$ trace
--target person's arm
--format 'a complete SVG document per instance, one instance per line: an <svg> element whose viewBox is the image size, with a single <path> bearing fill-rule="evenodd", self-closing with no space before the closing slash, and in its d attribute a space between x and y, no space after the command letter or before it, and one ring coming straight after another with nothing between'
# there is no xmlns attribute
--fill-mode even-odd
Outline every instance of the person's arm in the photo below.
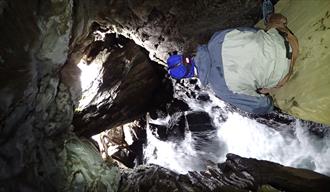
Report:
<svg viewBox="0 0 330 192"><path fill-rule="evenodd" d="M221 72L216 70L220 70L217 66L215 69L211 70L209 75L208 78L207 84L211 87L215 94L217 96L222 100L241 109L242 110L251 113L259 114L263 114L271 112L273 109L273 102L271 97L269 96L263 95L257 96L253 96L242 94L232 92L227 86L223 76Z"/></svg>
<svg viewBox="0 0 330 192"><path fill-rule="evenodd" d="M224 99L223 100L239 108L244 111L251 113L258 114L264 114L273 111L273 102L271 97L269 96L264 96L258 97L245 95L239 94L234 94L234 92L231 96Z"/></svg>

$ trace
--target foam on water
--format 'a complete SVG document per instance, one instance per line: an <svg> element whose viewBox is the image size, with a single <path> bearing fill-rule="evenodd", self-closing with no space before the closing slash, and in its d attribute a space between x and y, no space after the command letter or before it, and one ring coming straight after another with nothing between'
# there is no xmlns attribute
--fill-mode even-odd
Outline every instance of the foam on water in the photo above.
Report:
<svg viewBox="0 0 330 192"><path fill-rule="evenodd" d="M144 152L146 163L151 163L163 166L180 173L186 173L192 170L201 170L207 164L207 160L214 160L216 155L216 162L224 162L226 153L233 153L245 157L249 157L276 162L288 166L310 169L325 174L330 175L330 134L321 139L310 133L307 128L302 126L298 120L296 122L294 134L288 132L289 130L278 131L259 123L254 120L244 117L237 113L226 112L227 119L224 123L216 118L220 116L221 110L215 111L212 106L219 106L220 109L225 109L225 104L209 92L211 102L203 104L192 99L186 98L185 99L192 109L198 111L202 110L208 112L212 119L218 131L214 132L217 142L213 142L208 146L202 148L198 147L198 138L194 136L191 132L187 132L184 140L176 142L170 141L165 142L159 140L152 134L151 130L147 127L147 137L148 143L145 148ZM169 122L168 117L165 119L158 119L158 121L153 121L152 123L164 125ZM217 148L220 150L213 150Z"/></svg>

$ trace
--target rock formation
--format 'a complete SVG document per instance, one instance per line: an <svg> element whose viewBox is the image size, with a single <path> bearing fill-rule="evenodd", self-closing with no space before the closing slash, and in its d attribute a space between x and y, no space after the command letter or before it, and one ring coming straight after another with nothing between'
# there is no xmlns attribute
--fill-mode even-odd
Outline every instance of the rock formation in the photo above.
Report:
<svg viewBox="0 0 330 192"><path fill-rule="evenodd" d="M221 164L216 164L210 165L206 171L200 172L190 172L186 175L178 175L166 169L156 166L139 167L136 172L129 171L124 173L121 181L119 191L177 191L226 191L241 192L256 191L265 185L270 185L276 188L274 191L306 192L321 191L326 191L330 189L329 178L311 171L300 169L293 169L289 167L285 167L274 163L252 159L243 158L233 154L228 154L226 162Z"/></svg>
<svg viewBox="0 0 330 192"><path fill-rule="evenodd" d="M180 175L156 166L143 167L122 171L109 159L103 161L96 148L85 138L100 132L140 118L147 112L156 111L156 107L164 107L165 102L172 102L172 88L165 76L162 66L155 63L164 61L168 52L175 51L190 51L195 44L203 41L216 30L231 27L253 25L257 19L259 7L253 0L215 1L170 1L144 0L129 1L115 0L108 1L84 0L52 0L38 1L0 0L0 99L0 191L134 191L138 189L145 191L167 191L171 190L192 191L242 191L255 190L265 184L287 191L320 191L329 189L329 178L309 171L283 167L277 164L229 155L226 163L201 173L193 172L186 175ZM79 112L75 113L81 94L80 71L77 65L83 57L90 63L100 51L106 49L110 55L104 64L103 83L97 94L107 93L112 90L115 94L91 105ZM110 33L103 43L95 41L95 31L100 31Z"/></svg>

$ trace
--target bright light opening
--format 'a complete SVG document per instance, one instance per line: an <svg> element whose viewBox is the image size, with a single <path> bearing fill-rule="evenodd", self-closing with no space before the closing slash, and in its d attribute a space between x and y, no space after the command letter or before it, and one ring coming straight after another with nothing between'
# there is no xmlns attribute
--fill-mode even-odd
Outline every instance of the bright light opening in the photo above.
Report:
<svg viewBox="0 0 330 192"><path fill-rule="evenodd" d="M80 101L79 102L79 106L77 110L81 110L83 109L96 99L95 96L97 95L98 91L99 88L102 83L103 64L106 60L109 54L108 52L107 54L107 49L101 51L93 61L89 64L88 65L84 59L82 59L78 65L81 71L80 82L81 80L82 93L82 97Z"/></svg>

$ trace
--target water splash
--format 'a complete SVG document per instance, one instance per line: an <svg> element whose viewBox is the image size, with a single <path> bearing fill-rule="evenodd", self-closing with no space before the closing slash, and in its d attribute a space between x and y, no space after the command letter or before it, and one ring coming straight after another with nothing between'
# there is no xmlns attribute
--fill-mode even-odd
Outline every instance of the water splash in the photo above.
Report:
<svg viewBox="0 0 330 192"><path fill-rule="evenodd" d="M192 143L193 143L192 138L190 133L188 133L183 141L179 143L162 141L159 140L152 134L150 129L148 127L147 132L147 138L148 142L147 146L144 151L145 161L149 164L156 164L161 165L164 167L169 168L180 173L186 173L190 170L194 170L199 169L201 164L198 164L199 160L197 153L194 149Z"/></svg>
<svg viewBox="0 0 330 192"><path fill-rule="evenodd" d="M291 166L299 168L304 168L309 169L326 174L330 175L330 166L329 162L330 158L330 137L326 136L325 138L321 139L309 133L306 127L302 127L299 121L296 122L294 136L286 132L279 132L264 125L260 124L253 120L243 117L238 114L233 113L228 116L228 120L218 130L218 136L227 146L228 152L237 154L244 157L251 157L280 163L287 166Z"/></svg>
<svg viewBox="0 0 330 192"><path fill-rule="evenodd" d="M159 140L152 134L151 130L147 127L147 137L148 143L145 148L144 152L146 163L150 163L157 164L183 174L193 170L202 170L206 167L208 160L219 163L224 161L226 153L233 153L245 157L249 157L276 162L288 166L313 170L330 176L330 134L326 135L322 139L310 133L307 127L302 126L299 120L296 121L294 133L290 132L292 130L276 130L259 123L256 121L240 115L241 114L226 111L224 103L216 97L209 91L210 98L210 102L206 103L197 102L195 99L191 99L181 95L177 95L185 100L193 110L198 111L202 110L209 113L217 130L214 132L202 132L197 135L188 131L185 136L184 140L175 142L171 141L164 142ZM157 119L159 120L151 123L165 125L169 122L169 116L165 119ZM208 144L199 142L202 134L206 137L214 136L211 138L207 139ZM223 115L224 110L227 118L225 122L218 120L219 116ZM216 111L213 106L218 106Z"/></svg>

